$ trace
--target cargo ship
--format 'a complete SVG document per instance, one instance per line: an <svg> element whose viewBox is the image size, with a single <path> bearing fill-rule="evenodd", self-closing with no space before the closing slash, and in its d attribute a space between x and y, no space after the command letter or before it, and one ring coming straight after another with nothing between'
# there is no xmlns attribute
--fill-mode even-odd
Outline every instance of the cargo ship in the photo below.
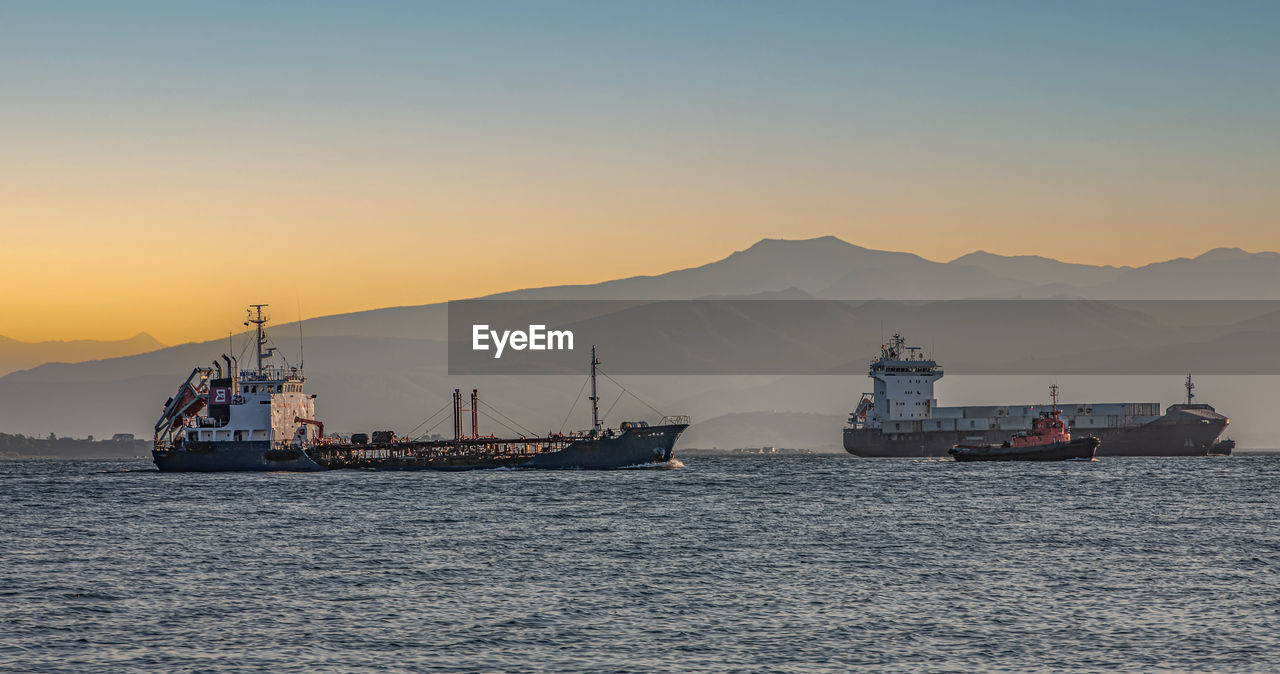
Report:
<svg viewBox="0 0 1280 674"><path fill-rule="evenodd" d="M1014 432L1030 430L1044 406L1031 404L939 407L933 393L934 384L945 372L934 359L922 355L920 347L909 347L899 333L882 346L880 356L871 362L868 376L873 380L873 392L863 394L843 431L843 445L848 453L861 457L945 457L955 445L997 444ZM1061 417L1072 431L1093 435L1101 441L1097 456L1202 456L1207 454L1230 421L1211 406L1193 402L1194 383L1187 376L1187 403L1171 405L1161 415L1159 403L1142 402L1061 404Z"/></svg>
<svg viewBox="0 0 1280 674"><path fill-rule="evenodd" d="M599 363L593 346L590 371L592 427L585 431L534 436L500 437L480 434L478 426L478 391L471 391L472 433L462 433L463 404L460 390L453 391L453 439L413 440L385 431L326 437L324 424L315 416L315 395L304 392L306 379L301 367L270 365L275 350L266 332L265 305L252 305L245 326L254 325L256 360L254 370L242 370L236 358L224 354L209 367L195 367L174 396L168 399L156 424L152 455L155 464L161 472L265 471L315 471L348 468L383 470L513 468L548 469L601 469L671 465L675 442L690 423L688 416L666 416L653 426L643 421L621 423L617 430L604 427L599 416L596 374Z"/></svg>

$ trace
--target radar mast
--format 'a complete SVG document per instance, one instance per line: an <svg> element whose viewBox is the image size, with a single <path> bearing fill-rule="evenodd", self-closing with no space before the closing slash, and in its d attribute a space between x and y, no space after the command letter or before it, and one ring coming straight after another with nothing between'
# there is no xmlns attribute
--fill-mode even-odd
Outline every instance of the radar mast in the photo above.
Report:
<svg viewBox="0 0 1280 674"><path fill-rule="evenodd" d="M601 432L601 423L599 417L598 404L599 398L597 392L597 367L600 363L596 356L596 350L593 344L591 355L591 370L590 374L591 384L592 420L593 433L597 435Z"/></svg>
<svg viewBox="0 0 1280 674"><path fill-rule="evenodd" d="M263 371L263 361L274 353L276 347L267 347L269 340L263 327L268 321L270 317L262 311L269 304L255 304L250 306L244 326L254 325L256 332L256 359L257 371L260 376Z"/></svg>

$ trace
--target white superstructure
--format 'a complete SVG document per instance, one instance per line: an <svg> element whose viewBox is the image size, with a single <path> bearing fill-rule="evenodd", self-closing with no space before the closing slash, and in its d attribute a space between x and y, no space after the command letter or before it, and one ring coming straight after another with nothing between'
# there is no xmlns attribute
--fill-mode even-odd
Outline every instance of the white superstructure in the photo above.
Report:
<svg viewBox="0 0 1280 674"><path fill-rule="evenodd" d="M869 373L874 382L874 392L867 420L870 427L882 427L885 422L917 421L932 418L936 402L934 395L934 383L944 375L943 371L934 360L924 357L918 347L906 347L904 338L899 334L894 334L887 344L881 346L881 357L872 362Z"/></svg>
<svg viewBox="0 0 1280 674"><path fill-rule="evenodd" d="M198 448L227 443L254 443L266 450L299 447L321 438L323 428L315 419L314 395L304 392L305 376L300 368L267 365L275 350L265 332L264 325L268 320L262 311L263 305L254 305L255 313L251 313L245 323L256 327L256 369L242 372L236 359L224 354L225 372L222 364L215 360L213 367L195 368L174 398L170 399L156 428L158 446Z"/></svg>

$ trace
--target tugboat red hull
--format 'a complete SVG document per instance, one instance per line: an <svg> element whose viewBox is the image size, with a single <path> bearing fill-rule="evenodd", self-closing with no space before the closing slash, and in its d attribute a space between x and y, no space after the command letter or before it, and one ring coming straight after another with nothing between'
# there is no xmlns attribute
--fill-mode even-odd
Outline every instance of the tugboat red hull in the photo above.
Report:
<svg viewBox="0 0 1280 674"><path fill-rule="evenodd" d="M1089 436L1067 441L1033 446L1007 447L1000 445L970 446L958 445L949 450L949 454L957 461L1037 461L1092 460L1101 442L1097 437Z"/></svg>

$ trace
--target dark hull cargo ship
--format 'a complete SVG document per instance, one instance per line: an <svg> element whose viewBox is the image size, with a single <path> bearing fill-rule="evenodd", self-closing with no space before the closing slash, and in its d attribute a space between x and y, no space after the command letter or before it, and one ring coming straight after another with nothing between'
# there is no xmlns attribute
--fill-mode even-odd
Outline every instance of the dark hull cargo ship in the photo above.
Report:
<svg viewBox="0 0 1280 674"><path fill-rule="evenodd" d="M874 382L874 393L865 393L843 432L843 445L848 453L861 457L946 457L953 446L999 444L1012 432L1029 430L1043 406L1017 405L938 407L933 394L934 383L944 375L936 361L920 356L918 347L906 347L902 336L895 334L870 367L869 376ZM1171 405L1161 416L1158 403L1137 403L1061 404L1062 416L1073 431L1086 433L1101 440L1096 456L1206 456L1230 420L1209 405L1192 403L1192 383L1187 377L1188 403Z"/></svg>
<svg viewBox="0 0 1280 674"><path fill-rule="evenodd" d="M264 329L263 305L255 305L246 324L256 325L257 361L255 371L241 371L235 358L224 355L210 367L196 367L165 406L155 429L153 459L159 471L169 472L264 471L313 471L347 468L390 470L460 470L494 468L561 469L603 469L671 465L675 441L689 425L688 416L665 417L655 425L639 422L623 422L616 431L604 428L599 419L596 372L599 363L592 348L592 429L583 432L500 438L480 435L478 427L478 392L471 392L472 433L463 435L461 392L453 391L454 438L442 440L401 439L387 431L352 436L347 439L325 436L323 423L315 419L314 395L303 392L305 378L300 368L270 366L265 363L274 354Z"/></svg>
<svg viewBox="0 0 1280 674"><path fill-rule="evenodd" d="M688 416L666 416L654 426L643 422L623 422L617 431L603 427L598 410L597 379L598 360L592 347L590 376L592 413L592 429L578 433L552 434L542 437L500 437L480 435L478 419L480 401L476 390L472 390L469 408L464 409L460 389L453 392L453 439L419 441L398 438L386 431L373 434L372 443L354 435L351 442L325 442L310 446L308 456L325 469L355 468L383 470L465 470L503 468L597 470L670 465L676 440L689 424ZM463 434L462 418L464 410L471 413L471 434Z"/></svg>

